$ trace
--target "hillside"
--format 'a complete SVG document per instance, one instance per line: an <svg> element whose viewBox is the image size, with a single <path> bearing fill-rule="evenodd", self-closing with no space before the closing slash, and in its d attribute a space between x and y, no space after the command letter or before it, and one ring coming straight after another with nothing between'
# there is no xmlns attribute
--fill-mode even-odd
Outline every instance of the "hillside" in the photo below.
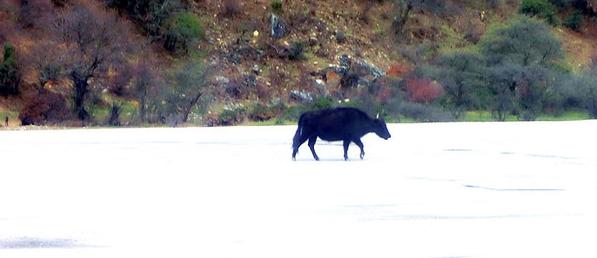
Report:
<svg viewBox="0 0 597 258"><path fill-rule="evenodd" d="M19 77L6 75L5 85L18 85L19 94L4 94L0 98L0 116L9 117L11 126L24 124L89 125L149 125L170 124L225 125L269 120L279 123L295 119L303 110L340 105L358 106L370 113L380 112L388 119L398 121L450 121L468 119L471 112L486 112L495 120L514 119L534 120L543 115L558 116L571 112L593 115L592 89L577 85L594 85L597 81L589 72L597 61L597 27L595 1L400 1L318 1L306 0L288 1L266 0L242 1L172 1L156 0L143 2L114 0L98 1L23 1L11 0L0 3L0 46L14 46L17 60L12 71ZM489 49L496 46L495 37L518 22L549 29L543 34L553 34L559 50L547 50L537 63L490 63ZM75 21L82 16L94 18L90 28L107 28L87 35L91 40L77 38L73 31L81 28L63 21ZM471 53L471 60L481 60L482 64L456 70L454 60L466 60ZM461 76L476 66L486 67L474 75L476 83ZM504 68L513 74L507 78L495 78L497 73L504 74ZM453 94L455 89L470 93L468 98ZM509 84L510 91L496 88L500 83ZM515 18L522 15L532 16L531 21ZM464 52L466 58L449 59Z"/></svg>

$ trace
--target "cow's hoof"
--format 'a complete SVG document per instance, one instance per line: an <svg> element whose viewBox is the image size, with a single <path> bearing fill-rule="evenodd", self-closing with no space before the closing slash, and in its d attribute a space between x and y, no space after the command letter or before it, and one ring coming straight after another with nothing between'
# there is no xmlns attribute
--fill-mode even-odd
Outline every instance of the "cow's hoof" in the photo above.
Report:
<svg viewBox="0 0 597 258"><path fill-rule="evenodd" d="M296 161L296 158L294 157L292 157L292 161Z"/></svg>

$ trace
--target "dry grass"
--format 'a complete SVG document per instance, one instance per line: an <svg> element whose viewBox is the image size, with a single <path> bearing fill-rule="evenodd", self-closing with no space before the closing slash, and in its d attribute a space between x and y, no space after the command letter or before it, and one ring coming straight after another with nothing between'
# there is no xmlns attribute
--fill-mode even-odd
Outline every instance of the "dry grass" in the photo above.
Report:
<svg viewBox="0 0 597 258"><path fill-rule="evenodd" d="M592 63L592 59L597 55L597 38L592 38L580 33L569 30L569 29L558 28L554 31L562 41L564 50L566 54L566 62L570 64L575 72L576 71L583 70Z"/></svg>

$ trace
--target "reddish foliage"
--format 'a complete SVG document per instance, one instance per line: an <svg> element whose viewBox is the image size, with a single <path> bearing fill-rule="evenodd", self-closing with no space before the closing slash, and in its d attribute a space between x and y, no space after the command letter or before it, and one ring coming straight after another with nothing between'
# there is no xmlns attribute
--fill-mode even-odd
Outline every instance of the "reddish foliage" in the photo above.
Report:
<svg viewBox="0 0 597 258"><path fill-rule="evenodd" d="M328 92L335 96L340 89L340 85L341 77L336 73L332 71L328 71L325 76Z"/></svg>
<svg viewBox="0 0 597 258"><path fill-rule="evenodd" d="M405 74L412 72L413 68L403 64L393 64L395 65L391 65L387 71L388 76L395 77L401 77Z"/></svg>
<svg viewBox="0 0 597 258"><path fill-rule="evenodd" d="M20 110L19 119L23 125L40 125L55 122L59 122L69 118L71 113L68 108L67 102L65 97L51 91L42 88L38 91L34 91L24 95L25 106Z"/></svg>
<svg viewBox="0 0 597 258"><path fill-rule="evenodd" d="M326 74L326 77L328 81L334 81L339 80L339 75L336 73L332 71L328 71Z"/></svg>
<svg viewBox="0 0 597 258"><path fill-rule="evenodd" d="M391 102L391 101L395 96L395 92L392 87L392 84L394 84L395 80L388 77L383 77L379 79L370 87L369 88L369 94L372 94L377 102L387 104Z"/></svg>
<svg viewBox="0 0 597 258"><path fill-rule="evenodd" d="M444 94L443 88L437 82L424 78L414 78L406 80L406 89L410 101L421 103L429 103L433 101Z"/></svg>

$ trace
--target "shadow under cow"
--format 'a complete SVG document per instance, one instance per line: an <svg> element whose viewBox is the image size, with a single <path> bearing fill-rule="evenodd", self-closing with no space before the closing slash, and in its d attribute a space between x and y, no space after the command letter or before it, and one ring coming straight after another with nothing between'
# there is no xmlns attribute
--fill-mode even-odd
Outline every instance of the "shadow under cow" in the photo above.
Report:
<svg viewBox="0 0 597 258"><path fill-rule="evenodd" d="M40 238L24 237L20 237L20 238L0 239L0 249L21 249L52 248L70 248L85 247L82 245L77 241L72 239L54 238Z"/></svg>

